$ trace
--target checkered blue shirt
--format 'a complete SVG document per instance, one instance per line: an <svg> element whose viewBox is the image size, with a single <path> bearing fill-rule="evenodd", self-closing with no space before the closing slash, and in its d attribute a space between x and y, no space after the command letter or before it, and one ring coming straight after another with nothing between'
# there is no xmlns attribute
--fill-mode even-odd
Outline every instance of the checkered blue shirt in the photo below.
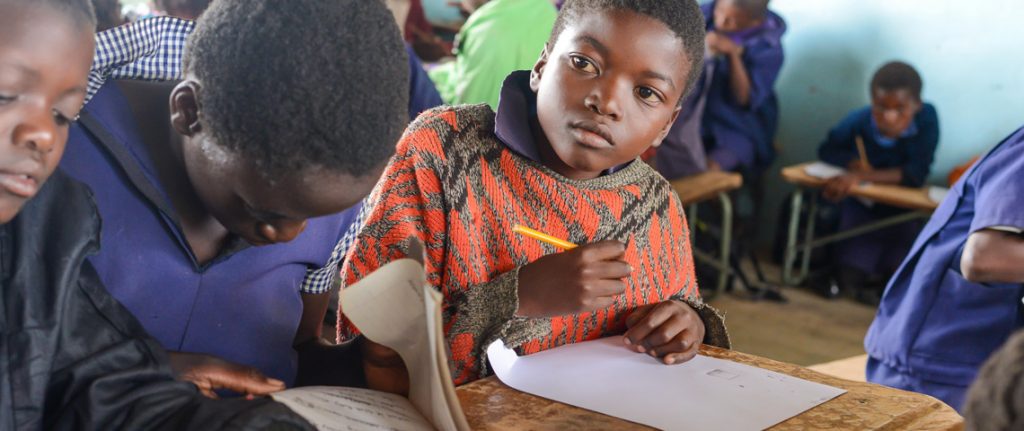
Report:
<svg viewBox="0 0 1024 431"><path fill-rule="evenodd" d="M181 61L187 38L195 28L194 22L170 17L154 17L101 32L96 35L96 49L93 66L90 71L87 96L87 102L108 79L126 79L152 81L179 80L183 78ZM323 267L308 270L300 288L301 293L320 294L329 291L337 278L340 264L363 224L367 212L365 204L337 244L328 261Z"/></svg>

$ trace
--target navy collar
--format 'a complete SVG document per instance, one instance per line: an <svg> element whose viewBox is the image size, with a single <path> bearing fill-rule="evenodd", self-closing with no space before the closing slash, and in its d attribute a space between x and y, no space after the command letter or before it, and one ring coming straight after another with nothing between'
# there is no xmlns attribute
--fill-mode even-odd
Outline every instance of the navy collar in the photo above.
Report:
<svg viewBox="0 0 1024 431"><path fill-rule="evenodd" d="M499 100L495 118L494 132L498 139L511 151L524 158L543 164L538 148L538 144L534 138L531 125L537 117L537 102L536 95L529 86L530 72L525 70L511 72L504 80L499 96ZM624 168L632 162L628 162L605 171L600 175L608 175Z"/></svg>

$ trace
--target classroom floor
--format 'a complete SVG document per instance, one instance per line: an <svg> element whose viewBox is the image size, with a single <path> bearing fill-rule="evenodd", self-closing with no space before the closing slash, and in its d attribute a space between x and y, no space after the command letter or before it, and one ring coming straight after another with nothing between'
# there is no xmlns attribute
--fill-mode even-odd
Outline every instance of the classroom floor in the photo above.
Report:
<svg viewBox="0 0 1024 431"><path fill-rule="evenodd" d="M750 301L741 289L720 295L708 302L726 314L726 323L735 350L781 361L805 366L835 361L865 354L862 341L875 314L875 308L861 304L849 298L827 300L813 292L800 288L785 288L782 293L789 300L786 304L767 301ZM777 267L768 266L765 271L769 280L776 280Z"/></svg>

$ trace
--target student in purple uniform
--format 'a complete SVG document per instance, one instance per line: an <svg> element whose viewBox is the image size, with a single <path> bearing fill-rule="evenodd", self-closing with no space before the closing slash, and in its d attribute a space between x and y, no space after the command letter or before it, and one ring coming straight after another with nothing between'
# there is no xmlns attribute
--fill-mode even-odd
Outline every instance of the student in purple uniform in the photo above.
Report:
<svg viewBox="0 0 1024 431"><path fill-rule="evenodd" d="M69 127L86 98L87 74L92 59L95 18L88 0L0 0L0 229L0 386L0 430L67 429L106 430L312 429L310 425L282 405L268 400L213 400L203 397L194 385L174 380L164 349L149 337L129 312L107 293L86 257L99 249L100 220L88 188L55 170L65 148Z"/></svg>
<svg viewBox="0 0 1024 431"><path fill-rule="evenodd" d="M408 65L394 18L381 2L356 0L219 0L203 13L186 47L184 80L176 85L108 81L81 113L81 127L73 128L68 153L62 165L68 173L93 187L104 223L102 251L90 260L109 289L167 349L195 353L171 355L180 374L212 389L222 387L240 392L265 393L295 380L297 345L301 362L325 351L318 336L330 281L316 277L337 272L327 262L356 214L336 214L360 201L375 183L408 119ZM168 17L164 23L182 22Z"/></svg>
<svg viewBox="0 0 1024 431"><path fill-rule="evenodd" d="M847 197L852 187L862 182L922 187L928 177L939 139L939 123L935 107L921 101L922 81L916 70L906 63L892 62L882 66L873 76L870 86L871 105L852 112L831 130L819 149L819 158L828 163L848 169L848 173L830 180L823 188L825 198L840 202L839 229L844 230L908 211L903 209L875 203L868 205L861 201ZM868 286L872 280L887 279L904 258L920 228L920 222L909 222L842 241L836 246L837 281L841 290L855 291L861 302L877 304L881 291ZM856 142L858 138L862 140L867 157L867 166L861 161ZM829 297L839 292L827 292Z"/></svg>
<svg viewBox="0 0 1024 431"><path fill-rule="evenodd" d="M957 409L961 408L965 392L983 362L1024 323L1021 300L1024 295L1024 171L1024 129L1020 129L990 151L957 182L918 237L905 261L890 281L865 342L869 356L867 375L869 381L932 395Z"/></svg>
<svg viewBox="0 0 1024 431"><path fill-rule="evenodd" d="M774 86L783 62L782 36L786 30L786 24L781 17L768 9L768 0L716 0L701 6L707 25L707 47L713 56L708 59L715 72L710 78L701 80L708 89L698 88L693 94L707 93L707 101L703 113L702 138L708 154L710 168L731 171L757 171L771 164L774 158L773 142L778 120L778 107Z"/></svg>

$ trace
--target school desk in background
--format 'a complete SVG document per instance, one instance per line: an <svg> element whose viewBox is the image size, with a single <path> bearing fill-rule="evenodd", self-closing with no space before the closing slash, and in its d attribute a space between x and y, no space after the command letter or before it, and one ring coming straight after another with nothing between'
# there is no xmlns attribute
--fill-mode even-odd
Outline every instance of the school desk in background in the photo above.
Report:
<svg viewBox="0 0 1024 431"><path fill-rule="evenodd" d="M844 174L846 170L821 162L812 162L786 167L780 173L784 180L799 187L791 202L792 208L788 224L787 241L783 260L782 277L783 284L787 286L798 285L804 281L809 273L811 251L815 248L913 220L928 218L948 192L947 188L935 187L913 188L895 185L886 185L865 183L855 186L850 193L851 197L912 210L908 212L819 238L814 237L814 223L818 209L818 189L824 186L828 179ZM802 242L798 242L800 215L804 205L805 197L809 202L808 222L802 232ZM793 273L798 253L802 253L799 273Z"/></svg>

